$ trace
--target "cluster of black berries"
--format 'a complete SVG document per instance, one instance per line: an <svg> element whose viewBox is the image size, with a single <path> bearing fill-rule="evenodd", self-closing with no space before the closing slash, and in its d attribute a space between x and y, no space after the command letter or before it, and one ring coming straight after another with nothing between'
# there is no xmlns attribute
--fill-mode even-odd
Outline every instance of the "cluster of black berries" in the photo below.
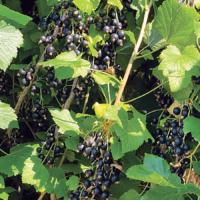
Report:
<svg viewBox="0 0 200 200"><path fill-rule="evenodd" d="M21 81L24 87L25 85L25 87L29 86L31 80L32 82L33 78L33 75L35 71L34 67L29 67L27 71L23 69L19 69L19 73L17 74L21 79Z"/></svg>
<svg viewBox="0 0 200 200"><path fill-rule="evenodd" d="M200 75L199 77L193 76L192 77L192 82L196 85L200 85Z"/></svg>
<svg viewBox="0 0 200 200"><path fill-rule="evenodd" d="M11 85L11 79L9 75L8 77L7 73L6 75L2 69L0 69L0 95L6 95L10 92L8 91L12 88L10 87Z"/></svg>
<svg viewBox="0 0 200 200"><path fill-rule="evenodd" d="M63 144L58 145L58 142L56 142L55 135L55 127L51 127L47 132L46 135L46 141L43 141L43 143L42 147L38 147L36 150L39 154L38 156L43 164L45 164L47 163L51 165L54 164L55 159L59 157L61 152L63 152L63 148L61 147ZM46 151L47 154L45 155L44 155ZM48 154L50 154L51 152L51 155Z"/></svg>
<svg viewBox="0 0 200 200"><path fill-rule="evenodd" d="M189 154L190 147L188 143L188 141L194 141L194 139L191 134L192 133L184 133L183 128L184 120L187 116L191 115L196 116L197 112L196 111L193 107L187 104L186 104L181 107L183 108L175 107L173 110L173 114L178 118L175 118L166 111L162 114L160 119L164 119L168 116L170 116L162 126L162 127L157 126L155 130L152 134L155 140L155 142L150 144L154 147L152 151L153 154L158 156L164 159L166 159L170 157L170 155L177 158L175 162L179 162L178 166L177 163L172 167L171 171L176 174L180 177L182 177L184 172L184 167L181 165L185 166L189 164L189 160L185 157ZM158 124L159 120L155 117L152 121L152 124Z"/></svg>
<svg viewBox="0 0 200 200"><path fill-rule="evenodd" d="M165 93L164 94L163 88L161 85L159 88L154 91L154 95L156 96L156 100L158 103L159 108L169 108L173 102L173 100L171 96ZM160 85L160 83L157 84Z"/></svg>
<svg viewBox="0 0 200 200"><path fill-rule="evenodd" d="M108 199L110 194L109 190L112 184L120 182L119 181L119 175L121 171L115 166L119 166L120 169L122 164L121 165L120 159L118 162L114 162L112 155L110 151L108 151L108 144L104 142L103 138L101 133L97 133L96 136L94 133L90 133L90 137L82 144L82 143L78 145L78 152L82 152L84 156L87 156L91 161L92 162L96 162L96 166L92 169L86 170L84 174L84 180L82 180L83 184L76 190L78 191L72 191L68 196L70 200L78 200L83 198L85 199L89 198L93 198L97 199L99 198L104 199Z"/></svg>

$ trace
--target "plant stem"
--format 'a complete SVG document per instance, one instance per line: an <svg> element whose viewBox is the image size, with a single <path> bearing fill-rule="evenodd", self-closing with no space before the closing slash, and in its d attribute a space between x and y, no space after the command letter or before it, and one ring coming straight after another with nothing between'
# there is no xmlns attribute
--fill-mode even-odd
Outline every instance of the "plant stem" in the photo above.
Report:
<svg viewBox="0 0 200 200"><path fill-rule="evenodd" d="M73 90L76 86L78 82L78 77L76 77L73 82L71 90L70 95L64 105L64 109L69 109L70 106L72 102L75 95L73 92Z"/></svg>
<svg viewBox="0 0 200 200"><path fill-rule="evenodd" d="M65 157L68 151L68 149L66 148L63 154L59 164L58 166L61 167L65 159Z"/></svg>
<svg viewBox="0 0 200 200"><path fill-rule="evenodd" d="M155 112L162 111L164 109L159 109L151 111L146 114L147 115L151 114Z"/></svg>
<svg viewBox="0 0 200 200"><path fill-rule="evenodd" d="M115 103L115 105L119 105L120 103L121 98L125 87L129 76L133 65L134 60L138 53L140 46L141 45L144 34L144 33L148 18L151 6L152 6L152 2L151 0L149 6L146 6L146 8L143 21L142 27L136 44L130 60L125 73L124 77L122 81L122 83L118 92L117 97Z"/></svg>
<svg viewBox="0 0 200 200"><path fill-rule="evenodd" d="M34 138L35 140L36 138L36 137L33 131L27 121L25 121L26 124L29 128Z"/></svg>
<svg viewBox="0 0 200 200"><path fill-rule="evenodd" d="M8 153L7 153L1 149L0 150L0 151L6 155L8 155Z"/></svg>
<svg viewBox="0 0 200 200"><path fill-rule="evenodd" d="M88 87L87 94L85 98L84 107L83 108L83 112L81 113L85 114L86 110L86 107L89 99L89 95L90 93L91 87Z"/></svg>
<svg viewBox="0 0 200 200"><path fill-rule="evenodd" d="M162 85L168 82L167 80L166 82L164 82L158 86L146 93L142 95L128 101L122 103L129 103L141 98L149 94L158 88Z"/></svg>
<svg viewBox="0 0 200 200"><path fill-rule="evenodd" d="M198 143L198 144L193 152L188 156L185 158L189 158L195 154L200 145L200 143Z"/></svg>

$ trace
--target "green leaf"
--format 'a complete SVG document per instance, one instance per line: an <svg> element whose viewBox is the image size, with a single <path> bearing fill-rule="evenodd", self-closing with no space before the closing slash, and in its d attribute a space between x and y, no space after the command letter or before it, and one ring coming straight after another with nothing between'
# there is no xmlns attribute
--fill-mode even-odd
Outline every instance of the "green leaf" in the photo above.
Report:
<svg viewBox="0 0 200 200"><path fill-rule="evenodd" d="M133 166L130 168L128 170L126 174L128 178L139 180L147 182L150 182L164 186L169 186L174 187L174 184L179 183L180 183L180 179L176 174L172 174L170 171L170 168L167 162L163 159L150 154L145 154L144 163L143 165L139 165Z"/></svg>
<svg viewBox="0 0 200 200"><path fill-rule="evenodd" d="M178 189L176 188L174 188L166 186L165 187L157 185L153 185L153 189L152 187L149 191L146 192L144 196L142 196L141 200L161 200L159 199L166 200L184 200L184 199L182 195Z"/></svg>
<svg viewBox="0 0 200 200"><path fill-rule="evenodd" d="M98 54L97 50L96 50L90 42L88 42L88 45L92 54L92 56L97 56Z"/></svg>
<svg viewBox="0 0 200 200"><path fill-rule="evenodd" d="M37 0L36 3L37 6L40 19L44 16L48 16L48 15L52 9L52 8L47 5L47 0Z"/></svg>
<svg viewBox="0 0 200 200"><path fill-rule="evenodd" d="M200 175L200 162L198 161L199 162L195 161L194 161L193 160L192 165L193 163L194 173Z"/></svg>
<svg viewBox="0 0 200 200"><path fill-rule="evenodd" d="M91 14L93 10L95 10L98 6L100 2L100 0L75 0L73 1L76 6L82 11L87 13L89 15Z"/></svg>
<svg viewBox="0 0 200 200"><path fill-rule="evenodd" d="M116 80L116 78L117 80L116 75L111 75L106 73L96 72L94 73L91 74L91 75L95 80L96 83L100 85L104 85L109 83L116 88L120 87L119 86L119 84L120 82Z"/></svg>
<svg viewBox="0 0 200 200"><path fill-rule="evenodd" d="M134 200L139 200L141 196L140 197L140 193L139 195L138 192L132 189L129 190L122 195L119 199L120 200L129 200L134 197Z"/></svg>
<svg viewBox="0 0 200 200"><path fill-rule="evenodd" d="M128 35L130 39L130 40L133 44L137 44L136 43L135 37L133 32L129 31L124 31L126 35Z"/></svg>
<svg viewBox="0 0 200 200"><path fill-rule="evenodd" d="M0 56L1 54L0 61L1 69L3 69L5 71L8 67L14 57L15 58L17 55L17 50L23 42L23 40L21 32L12 26L8 25L5 21L0 21L0 39L1 43L0 48ZM0 12L1 14L1 10Z"/></svg>
<svg viewBox="0 0 200 200"><path fill-rule="evenodd" d="M141 160L135 155L135 151L133 151L126 153L122 158L122 160L123 172L127 173L125 172L131 167L135 165L142 164Z"/></svg>
<svg viewBox="0 0 200 200"><path fill-rule="evenodd" d="M194 25L195 33L198 38L200 37L200 23L195 21L194 20Z"/></svg>
<svg viewBox="0 0 200 200"><path fill-rule="evenodd" d="M174 72L179 72L181 76L185 74L185 71L190 71L193 67L194 66L199 64L200 60L200 58L198 50L193 45L191 46L187 46L182 52L175 46L168 46L166 50L162 51L160 57L162 60L162 61L158 68L159 70L163 70L163 74L166 76L171 74Z"/></svg>
<svg viewBox="0 0 200 200"><path fill-rule="evenodd" d="M76 56L75 52L71 51L72 52L66 52L62 53L59 55L54 59L40 63L42 65L45 67L46 66L54 66L55 68L56 76L59 80L61 79L74 78L81 75L83 77L87 75L88 71L90 68L90 62L87 61Z"/></svg>
<svg viewBox="0 0 200 200"><path fill-rule="evenodd" d="M163 47L166 41L160 34L157 30L152 30L152 23L148 23L146 27L144 37L144 41L147 45L151 47L152 50L158 50L162 47Z"/></svg>
<svg viewBox="0 0 200 200"><path fill-rule="evenodd" d="M114 159L117 160L123 156L124 154L122 152L122 146L121 142L119 142L117 137L113 136L115 137L111 137L110 139L111 147L111 151Z"/></svg>
<svg viewBox="0 0 200 200"><path fill-rule="evenodd" d="M44 132L36 132L35 135L42 140L45 140L46 136L46 133Z"/></svg>
<svg viewBox="0 0 200 200"><path fill-rule="evenodd" d="M198 112L200 112L200 107L199 103L198 103L195 101L194 100L192 104L195 108L196 110L197 108Z"/></svg>
<svg viewBox="0 0 200 200"><path fill-rule="evenodd" d="M78 182L78 177L76 176L72 176L66 181L66 185L69 186L70 190L74 190L78 188L79 180Z"/></svg>
<svg viewBox="0 0 200 200"><path fill-rule="evenodd" d="M47 5L49 6L53 6L57 4L62 2L62 0L47 0Z"/></svg>
<svg viewBox="0 0 200 200"><path fill-rule="evenodd" d="M10 105L0 102L0 128L4 129L9 128L19 128L16 114L14 113L14 109L10 107Z"/></svg>
<svg viewBox="0 0 200 200"><path fill-rule="evenodd" d="M0 176L0 188L5 188L4 180L2 176Z"/></svg>
<svg viewBox="0 0 200 200"><path fill-rule="evenodd" d="M151 60L155 60L154 59L150 50L144 50L143 52L142 50L142 55L143 55L145 60L149 60L147 59Z"/></svg>
<svg viewBox="0 0 200 200"><path fill-rule="evenodd" d="M155 17L153 24L153 30L155 30L160 33L161 36L165 39L168 44L174 45L179 48L183 48L191 40L191 35L194 31L194 21L198 21L199 20L199 16L195 9L195 8L187 6L181 6L177 1L173 0L167 0L169 1L164 1L163 3L158 9L157 15Z"/></svg>
<svg viewBox="0 0 200 200"><path fill-rule="evenodd" d="M111 5L115 6L119 8L119 10L122 10L123 8L123 6L120 0L108 0L107 3Z"/></svg>
<svg viewBox="0 0 200 200"><path fill-rule="evenodd" d="M188 133L191 132L192 134L192 135L196 141L200 142L200 137L199 130L200 126L199 119L195 117L191 116L187 117L185 120L184 118L184 122L183 129L184 133Z"/></svg>
<svg viewBox="0 0 200 200"><path fill-rule="evenodd" d="M95 112L95 114L97 117L98 118L102 118L104 115L108 106L110 106L110 104L100 104L97 102L93 105L92 109L93 108Z"/></svg>
<svg viewBox="0 0 200 200"><path fill-rule="evenodd" d="M9 69L16 70L18 70L22 68L26 68L28 66L25 64L12 64Z"/></svg>
<svg viewBox="0 0 200 200"><path fill-rule="evenodd" d="M75 160L75 153L73 151L69 150L66 155L67 160L71 161L69 162L74 162Z"/></svg>
<svg viewBox="0 0 200 200"><path fill-rule="evenodd" d="M121 128L123 128L122 123L122 119L123 121L128 120L128 116L126 111L120 106L113 105L109 105L106 109L104 116L105 119L112 120L116 122Z"/></svg>
<svg viewBox="0 0 200 200"><path fill-rule="evenodd" d="M0 198L4 200L8 200L9 196L9 193L11 193L17 190L13 189L15 188L9 187L4 188L2 189L1 187L0 192Z"/></svg>
<svg viewBox="0 0 200 200"><path fill-rule="evenodd" d="M49 169L48 170L49 174L49 178L45 186L46 192L51 193L55 193L57 198L60 198L64 196L68 193L68 187L66 185L66 179L65 174L62 168L58 167L57 168Z"/></svg>
<svg viewBox="0 0 200 200"><path fill-rule="evenodd" d="M134 113L134 118L130 119L132 120L127 120L128 116L128 114L126 113L127 116L122 118L121 119L122 123L122 127L115 123L114 125L116 130L116 133L119 135L122 142L122 153L124 153L135 150L141 145L142 145L144 141L148 141L149 138L153 140L154 140L150 133L149 132L146 127L146 116L139 113L137 110L133 109L132 109Z"/></svg>
<svg viewBox="0 0 200 200"><path fill-rule="evenodd" d="M65 110L61 110L56 108L49 108L49 110L51 114L53 117L53 119L55 122L60 128L59 127L59 132L63 134L68 135L67 132L72 130L73 131L77 133L79 133L79 127L77 123L72 117L69 111L70 110L63 109Z"/></svg>
<svg viewBox="0 0 200 200"><path fill-rule="evenodd" d="M0 16L6 17L7 18L13 20L19 24L25 25L33 18L30 18L30 17L19 13L9 9L9 8L6 7L2 5L0 5Z"/></svg>
<svg viewBox="0 0 200 200"><path fill-rule="evenodd" d="M77 150L77 146L79 141L79 137L77 136L68 138L65 140L65 144L68 149L71 149L75 151Z"/></svg>
<svg viewBox="0 0 200 200"><path fill-rule="evenodd" d="M191 76L192 74L196 74L196 72L198 69L197 65L199 64L200 60L200 58L198 50L193 46L187 46L182 52L175 46L169 46L167 49L162 52L160 58L161 56L162 61L160 65L158 67L159 70L163 70L163 75L167 77L169 81L170 88L172 92L176 92L182 89L183 88L187 87L191 80ZM186 74L186 71L190 72Z"/></svg>
<svg viewBox="0 0 200 200"><path fill-rule="evenodd" d="M70 172L74 173L74 175L82 173L82 170L80 166L75 164L64 164L61 166L65 173L69 173Z"/></svg>
<svg viewBox="0 0 200 200"><path fill-rule="evenodd" d="M5 156L0 157L0 163L4 163L4 165L0 165L0 171L3 173L8 175L8 177L15 175L17 175L21 173L24 166L24 161L29 157L36 154L36 148L40 146L37 144L32 144L26 143L28 144L22 144L12 147L9 154Z"/></svg>
<svg viewBox="0 0 200 200"><path fill-rule="evenodd" d="M48 171L45 166L41 163L40 159L36 156L33 156L29 158L24 162L24 166L22 174L22 182L28 184L34 185L38 188L42 188L45 184L49 177L49 175Z"/></svg>

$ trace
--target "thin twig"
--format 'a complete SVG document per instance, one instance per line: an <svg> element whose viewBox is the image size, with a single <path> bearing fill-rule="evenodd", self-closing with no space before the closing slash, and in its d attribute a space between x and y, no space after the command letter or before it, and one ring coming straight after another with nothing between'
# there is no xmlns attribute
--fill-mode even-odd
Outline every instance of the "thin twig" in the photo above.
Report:
<svg viewBox="0 0 200 200"><path fill-rule="evenodd" d="M35 133L33 131L27 121L25 121L25 122L29 128L34 138L35 140L36 138Z"/></svg>
<svg viewBox="0 0 200 200"><path fill-rule="evenodd" d="M68 150L67 146L63 154L59 164L58 166L61 167L65 159L66 155L68 151Z"/></svg>
<svg viewBox="0 0 200 200"><path fill-rule="evenodd" d="M115 103L115 105L119 105L120 103L121 98L125 87L129 76L133 65L134 59L135 59L137 55L141 44L143 39L145 28L147 23L150 10L150 9L152 5L152 0L149 5L150 6L146 6L146 8L144 16L143 23L141 29L140 34L134 49L130 60L125 73L124 77L122 81L122 83L118 92L117 97Z"/></svg>
<svg viewBox="0 0 200 200"><path fill-rule="evenodd" d="M74 95L73 90L76 86L78 82L78 77L76 77L73 82L70 94L66 102L65 103L63 108L65 109L69 109L70 106L74 98L75 94Z"/></svg>
<svg viewBox="0 0 200 200"><path fill-rule="evenodd" d="M38 64L44 61L44 55L46 51L46 47L42 55L39 60L37 66L36 64L34 75L33 73L33 78L29 85L30 86L25 87L23 91L24 92L21 92L17 103L14 110L15 110L15 114L17 115L18 114L22 103L25 97L30 89L33 82L36 76L36 75L38 72L41 65ZM11 128L7 130L8 137L10 138L10 136L12 132L12 128Z"/></svg>
<svg viewBox="0 0 200 200"><path fill-rule="evenodd" d="M87 94L85 98L84 107L83 108L83 112L81 113L85 114L86 110L86 108L89 98L90 91L91 87L88 87Z"/></svg>

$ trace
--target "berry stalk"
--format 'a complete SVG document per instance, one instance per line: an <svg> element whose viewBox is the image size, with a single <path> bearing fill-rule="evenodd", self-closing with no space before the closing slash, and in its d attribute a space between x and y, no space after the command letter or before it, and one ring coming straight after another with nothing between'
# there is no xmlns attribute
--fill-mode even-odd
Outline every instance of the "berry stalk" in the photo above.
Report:
<svg viewBox="0 0 200 200"><path fill-rule="evenodd" d="M118 92L115 103L113 104L118 105L120 105L120 101L123 93L129 76L133 65L134 60L136 57L138 53L140 46L141 45L144 34L145 28L147 23L150 10L150 9L152 5L152 1L151 0L149 6L147 6L145 12L143 21L141 30L136 44L131 57L125 73L124 77L122 81L122 83Z"/></svg>

